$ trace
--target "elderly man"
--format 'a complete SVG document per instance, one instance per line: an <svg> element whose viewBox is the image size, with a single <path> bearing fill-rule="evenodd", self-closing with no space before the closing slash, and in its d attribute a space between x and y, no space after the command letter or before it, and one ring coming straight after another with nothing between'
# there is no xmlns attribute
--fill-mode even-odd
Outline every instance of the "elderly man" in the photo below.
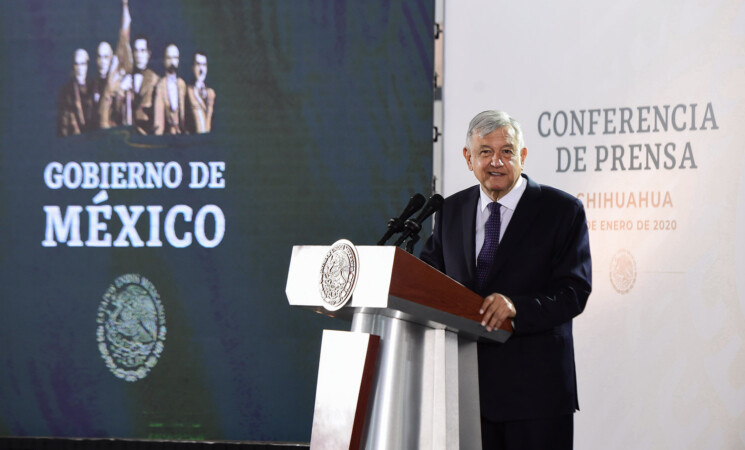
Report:
<svg viewBox="0 0 745 450"><path fill-rule="evenodd" d="M132 89L134 96L132 107L133 120L137 131L141 134L153 134L153 106L155 91L155 87L159 80L158 75L152 70L148 66L151 54L148 44L148 38L142 34L135 37L133 44L134 62L135 68L132 77Z"/></svg>
<svg viewBox="0 0 745 450"><path fill-rule="evenodd" d="M80 134L90 129L94 109L92 91L87 79L89 56L86 50L78 49L74 51L73 78L63 86L59 96L58 105L57 131L59 136L67 136Z"/></svg>
<svg viewBox="0 0 745 450"><path fill-rule="evenodd" d="M105 93L107 85L109 73L112 64L113 50L110 44L105 41L101 41L97 48L97 56L96 60L97 66L97 75L92 84L92 91L94 106L94 120L92 124L92 128L100 128L100 115L98 111L100 102Z"/></svg>
<svg viewBox="0 0 745 450"><path fill-rule="evenodd" d="M483 326L490 332L511 319L515 332L505 344L478 343L478 354L482 439L484 449L571 449L573 445L573 413L578 409L572 328L572 319L583 311L591 291L591 263L587 224L583 205L575 198L555 188L538 184L522 172L528 154L519 123L504 112L486 111L477 115L470 123L463 155L469 170L473 171L479 184L450 196L436 217L434 231L421 253L421 259L483 296L481 309Z"/></svg>
<svg viewBox="0 0 745 450"><path fill-rule="evenodd" d="M165 75L156 85L154 100L154 114L153 121L154 134L158 135L167 134L183 134L185 130L185 106L186 84L177 74L180 54L177 45L170 43L165 47L164 58Z"/></svg>
<svg viewBox="0 0 745 450"><path fill-rule="evenodd" d="M137 132L141 134L153 134L153 100L155 87L159 79L156 73L147 67L150 59L147 36L139 35L134 38L134 47L132 58L134 62L132 73L128 73L126 65L132 68L132 63L127 56L122 60L114 57L108 81L107 89L100 106L102 129L121 125L134 125ZM120 43L118 47L128 50L128 42L120 38ZM129 29L120 37L128 39ZM127 53L118 51L117 53Z"/></svg>
<svg viewBox="0 0 745 450"><path fill-rule="evenodd" d="M207 56L205 52L201 51L197 51L194 55L193 62L193 70L195 78L195 83L187 87L187 92L186 125L188 133L210 133L212 118L214 108L215 94L214 89L207 87L205 83L207 72Z"/></svg>

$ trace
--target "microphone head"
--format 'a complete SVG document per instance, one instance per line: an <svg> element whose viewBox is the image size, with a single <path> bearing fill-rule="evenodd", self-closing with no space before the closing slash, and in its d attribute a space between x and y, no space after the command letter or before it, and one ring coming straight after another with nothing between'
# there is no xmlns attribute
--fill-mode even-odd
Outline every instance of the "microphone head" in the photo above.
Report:
<svg viewBox="0 0 745 450"><path fill-rule="evenodd" d="M417 193L411 197L408 203L403 211L399 217L399 219L404 220L408 218L421 208L425 204L426 200L424 196L419 193Z"/></svg>
<svg viewBox="0 0 745 450"><path fill-rule="evenodd" d="M399 217L390 219L388 223L388 229L382 238L379 240L377 245L384 245L387 240L394 234L404 230L406 221L411 216L425 204L426 200L422 194L417 193L411 197L408 203Z"/></svg>
<svg viewBox="0 0 745 450"><path fill-rule="evenodd" d="M413 235L415 239L414 241L418 240L418 234L421 229L421 223L428 217L433 214L441 208L444 201L443 197L438 194L434 194L426 203L423 208L415 219L406 220L403 232L395 244L397 246L401 245L406 239Z"/></svg>
<svg viewBox="0 0 745 450"><path fill-rule="evenodd" d="M439 194L433 194L427 202L422 210L417 217L416 221L420 224L428 217L436 212L440 210L444 202L444 198Z"/></svg>

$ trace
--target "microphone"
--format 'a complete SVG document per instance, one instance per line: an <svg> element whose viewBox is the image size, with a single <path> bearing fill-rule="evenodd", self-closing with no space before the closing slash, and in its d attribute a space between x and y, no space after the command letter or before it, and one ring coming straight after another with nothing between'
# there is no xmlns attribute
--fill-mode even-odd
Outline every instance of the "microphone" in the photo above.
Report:
<svg viewBox="0 0 745 450"><path fill-rule="evenodd" d="M401 214L397 218L393 218L388 221L388 229L385 234L376 245L384 245L387 240L396 233L400 232L404 227L405 221L424 205L426 201L425 197L421 194L417 193L412 196Z"/></svg>
<svg viewBox="0 0 745 450"><path fill-rule="evenodd" d="M421 223L436 212L441 209L444 199L440 194L433 194L424 206L422 210L415 219L406 220L404 224L405 229L395 244L397 246L401 245L406 239L413 235L411 245L419 239L418 233L421 229Z"/></svg>

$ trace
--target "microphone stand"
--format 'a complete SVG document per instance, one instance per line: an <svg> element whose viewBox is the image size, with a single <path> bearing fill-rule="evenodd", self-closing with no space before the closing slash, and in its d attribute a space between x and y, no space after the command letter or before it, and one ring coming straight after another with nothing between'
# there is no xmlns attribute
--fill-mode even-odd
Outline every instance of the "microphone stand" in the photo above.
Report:
<svg viewBox="0 0 745 450"><path fill-rule="evenodd" d="M389 220L387 225L388 229L383 237L379 241L376 245L384 245L387 240L397 233L403 230L409 221L407 219L424 205L426 201L423 195L418 193L412 196L402 213L397 217L392 218Z"/></svg>
<svg viewBox="0 0 745 450"><path fill-rule="evenodd" d="M413 254L413 248L415 243L420 239L419 234L420 229L421 231L421 225L414 219L407 219L404 225L405 232L394 245L399 246L406 241L405 249L408 253Z"/></svg>
<svg viewBox="0 0 745 450"><path fill-rule="evenodd" d="M415 234L411 235L406 244L406 245L405 249L408 253L413 254L413 248L415 244L419 241L420 237L418 234Z"/></svg>
<svg viewBox="0 0 745 450"><path fill-rule="evenodd" d="M381 238L377 244L379 246L385 245L385 243L390 237L399 232L403 229L404 225L404 220L398 217L393 218L389 219L387 226L388 229L385 235Z"/></svg>
<svg viewBox="0 0 745 450"><path fill-rule="evenodd" d="M395 243L396 246L399 246L409 239L405 248L407 252L413 254L413 245L420 239L419 234L422 228L421 223L441 208L444 201L443 197L438 194L434 194L427 202L416 218L406 220L402 234Z"/></svg>

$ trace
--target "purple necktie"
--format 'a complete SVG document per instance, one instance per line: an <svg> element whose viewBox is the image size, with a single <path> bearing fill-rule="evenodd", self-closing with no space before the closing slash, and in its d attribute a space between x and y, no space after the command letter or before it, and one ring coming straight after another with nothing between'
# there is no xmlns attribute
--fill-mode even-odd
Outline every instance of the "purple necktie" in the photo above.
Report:
<svg viewBox="0 0 745 450"><path fill-rule="evenodd" d="M483 286L488 273L494 259L499 242L499 238L501 223L500 204L496 202L491 202L488 206L490 214L485 225L485 233L484 242L477 259L477 266L476 271L479 287Z"/></svg>

